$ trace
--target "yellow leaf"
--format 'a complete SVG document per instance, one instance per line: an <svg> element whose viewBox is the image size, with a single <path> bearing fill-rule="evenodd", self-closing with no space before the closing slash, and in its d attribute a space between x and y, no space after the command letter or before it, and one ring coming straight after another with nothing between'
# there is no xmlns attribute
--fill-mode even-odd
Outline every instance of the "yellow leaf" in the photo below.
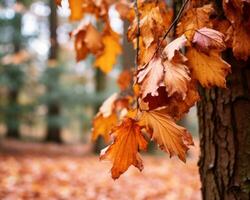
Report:
<svg viewBox="0 0 250 200"><path fill-rule="evenodd" d="M94 64L95 66L100 68L103 72L107 73L111 71L113 67L116 62L117 57L122 51L119 40L119 35L116 33L112 31L112 33L111 34L107 34L103 36L102 41L104 45L104 49L102 54L99 56L97 58Z"/></svg>
<svg viewBox="0 0 250 200"><path fill-rule="evenodd" d="M186 158L185 158L187 150L189 149L188 146L193 144L192 138L188 131L184 128L176 124L171 117L158 110L154 110L154 111L145 112L145 111L141 113L140 120L139 124L142 126L145 126L148 131L153 133L152 134L152 138L157 142L161 149L169 153L170 157L174 155L177 155L181 160L185 162Z"/></svg>
<svg viewBox="0 0 250 200"><path fill-rule="evenodd" d="M83 0L69 0L69 6L71 11L70 20L81 20L83 16L83 12L82 8Z"/></svg>
<svg viewBox="0 0 250 200"><path fill-rule="evenodd" d="M123 173L128 169L130 165L133 165L142 171L143 167L142 161L138 152L140 150L146 150L147 142L141 133L141 127L137 124L135 120L128 118L126 118L121 125L116 127L111 135L115 138L113 143L102 151L100 158L101 160L106 159L111 160L113 164L111 171L112 177L113 179L117 179Z"/></svg>
<svg viewBox="0 0 250 200"><path fill-rule="evenodd" d="M222 59L219 52L215 50L211 50L208 55L203 53L199 51L194 48L189 48L187 51L186 55L188 59L188 66L190 69L192 73L192 77L199 81L203 87L212 87L210 86L226 87L226 79L225 79L227 75L230 71L230 65Z"/></svg>

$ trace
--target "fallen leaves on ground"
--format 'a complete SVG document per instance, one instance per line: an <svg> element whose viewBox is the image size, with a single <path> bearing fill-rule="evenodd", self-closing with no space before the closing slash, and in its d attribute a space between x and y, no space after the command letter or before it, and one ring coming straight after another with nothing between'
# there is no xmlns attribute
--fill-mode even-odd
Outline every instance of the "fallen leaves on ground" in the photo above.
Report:
<svg viewBox="0 0 250 200"><path fill-rule="evenodd" d="M195 148L191 148L186 164L180 162L176 159L170 159L165 156L144 156L145 169L140 173L135 167L131 167L120 179L113 181L107 172L110 167L110 162L99 162L97 156L73 156L65 155L49 156L45 154L41 155L31 155L27 153L22 155L0 154L0 199L7 200L42 200L47 199L56 200L60 199L67 200L117 200L126 200L130 199L137 200L160 200L164 199L173 200L197 200L201 199L200 192L200 184L197 165L198 153L198 143Z"/></svg>

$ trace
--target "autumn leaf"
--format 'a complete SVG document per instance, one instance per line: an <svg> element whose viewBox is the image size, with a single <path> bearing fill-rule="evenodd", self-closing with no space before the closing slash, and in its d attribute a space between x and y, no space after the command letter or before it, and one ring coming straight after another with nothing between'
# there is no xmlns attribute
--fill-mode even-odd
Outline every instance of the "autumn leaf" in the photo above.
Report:
<svg viewBox="0 0 250 200"><path fill-rule="evenodd" d="M183 34L182 36L176 39L170 43L164 48L163 53L168 58L163 62L164 70L164 83L169 96L173 95L175 92L180 94L181 95L183 99L185 99L188 87L187 86L188 82L192 79L189 76L189 71L188 67L184 64L187 60L187 58L178 51L185 45L186 41L187 41L186 38Z"/></svg>
<svg viewBox="0 0 250 200"><path fill-rule="evenodd" d="M167 60L165 61L164 62L164 73L165 71L164 80L165 86L169 96L173 95L175 92L180 94L184 100L186 98L186 94L188 89L188 83L191 79L189 75L189 70L187 66L183 64L171 62Z"/></svg>
<svg viewBox="0 0 250 200"><path fill-rule="evenodd" d="M199 81L203 87L212 87L210 86L226 87L226 79L225 79L227 75L230 71L230 65L221 58L220 52L219 52L215 50L210 50L208 55L203 53L199 51L194 48L189 48L187 51L186 55L188 59L188 66L191 70L192 73L192 77Z"/></svg>
<svg viewBox="0 0 250 200"><path fill-rule="evenodd" d="M118 34L111 30L111 28L107 31L106 32L102 38L102 42L104 45L104 49L101 55L98 56L95 61L94 65L99 68L105 73L107 73L111 71L113 67L116 62L117 57L122 51L120 44L120 38Z"/></svg>
<svg viewBox="0 0 250 200"><path fill-rule="evenodd" d="M139 124L142 126L145 126L147 130L152 131L152 139L156 141L161 149L169 153L170 157L174 156L172 155L177 155L181 160L185 162L186 158L186 153L188 149L188 145L192 145L193 143L192 138L188 131L184 128L176 124L170 116L165 114L159 110L155 110L153 111L145 112L145 111L141 113L141 115L139 119L140 120Z"/></svg>
<svg viewBox="0 0 250 200"><path fill-rule="evenodd" d="M57 6L61 6L61 1L63 0L55 0L55 2Z"/></svg>
<svg viewBox="0 0 250 200"><path fill-rule="evenodd" d="M145 111L152 110L159 108L160 108L164 109L167 115L171 116L174 120L179 120L188 112L190 108L194 106L195 104L200 98L199 94L194 83L193 82L189 82L188 84L188 88L187 93L185 99L184 99L178 94L177 93L169 97L165 87L159 87L158 91L157 91L159 95L155 96L147 95L143 100L139 99L139 103L140 109Z"/></svg>
<svg viewBox="0 0 250 200"><path fill-rule="evenodd" d="M126 90L129 86L131 82L132 78L132 74L129 70L125 70L121 72L117 80L117 84L118 84L121 90L121 91Z"/></svg>
<svg viewBox="0 0 250 200"><path fill-rule="evenodd" d="M234 54L236 58L241 59L246 61L250 55L250 19L249 15L250 9L250 2L248 1L237 0L233 1L227 1L223 0L223 7L225 14L225 15L230 22L231 22L233 35L232 49Z"/></svg>
<svg viewBox="0 0 250 200"><path fill-rule="evenodd" d="M205 52L203 53L207 53L212 49L216 49L221 51L227 48L224 42L224 36L221 32L208 28L204 27L196 31L193 38L192 42L198 50Z"/></svg>
<svg viewBox="0 0 250 200"><path fill-rule="evenodd" d="M112 177L114 179L116 179L129 168L130 165L133 165L142 171L143 167L142 161L138 152L140 150L146 150L147 142L141 133L141 128L134 119L126 118L121 125L116 127L112 133L112 135L114 138L114 142L109 146L102 151L100 158L101 160L106 159L111 160L113 164L111 171Z"/></svg>
<svg viewBox="0 0 250 200"><path fill-rule="evenodd" d="M99 112L105 117L107 117L111 115L114 109L114 106L115 102L118 98L118 94L116 93L113 94L105 100L100 108L99 107Z"/></svg>
<svg viewBox="0 0 250 200"><path fill-rule="evenodd" d="M102 51L104 47L102 41L101 35L100 34L92 24L86 24L88 25L80 26L70 34L75 38L75 44L74 42L76 53L76 55L77 61L84 60L89 53L93 53L95 55L99 55Z"/></svg>
<svg viewBox="0 0 250 200"><path fill-rule="evenodd" d="M189 41L192 41L193 36L194 36L196 30L204 27L208 27L210 28L212 27L212 23L210 19L210 15L214 12L214 10L211 4L207 4L202 7L195 8L191 8L187 10L187 11L182 17L180 21L177 26L176 32L178 36L185 34L185 35Z"/></svg>
<svg viewBox="0 0 250 200"><path fill-rule="evenodd" d="M69 5L71 12L70 16L70 20L74 20L73 21L77 20L81 20L83 16L83 12L82 8L83 0L69 0Z"/></svg>
<svg viewBox="0 0 250 200"><path fill-rule="evenodd" d="M159 87L163 85L163 66L161 62L162 62L160 57L155 57L157 58L153 58L145 68L139 72L137 76L138 80L138 83L141 84L141 90L142 98L146 97L148 95L146 94L151 94L152 96L156 96L158 95L157 90Z"/></svg>
<svg viewBox="0 0 250 200"><path fill-rule="evenodd" d="M99 113L94 119L93 121L92 134L92 141L96 141L100 135L101 136L104 138L106 144L108 144L110 141L110 133L112 129L117 123L118 121L117 116L115 113L111 113L109 116L105 117L104 118L103 114Z"/></svg>

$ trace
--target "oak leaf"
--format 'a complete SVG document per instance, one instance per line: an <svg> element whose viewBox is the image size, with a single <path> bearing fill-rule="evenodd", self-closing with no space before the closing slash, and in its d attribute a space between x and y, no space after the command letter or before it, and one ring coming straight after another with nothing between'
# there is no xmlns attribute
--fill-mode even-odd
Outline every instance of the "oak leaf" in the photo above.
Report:
<svg viewBox="0 0 250 200"><path fill-rule="evenodd" d="M112 135L114 138L114 142L109 146L103 150L102 150L100 158L101 160L106 159L111 160L113 164L111 171L112 177L113 179L117 179L123 173L132 165L136 166L139 170L143 170L143 166L142 161L138 152L140 150L146 150L147 146L147 142L144 137L141 133L141 128L136 121L130 118L125 118L122 124L114 128Z"/></svg>
<svg viewBox="0 0 250 200"><path fill-rule="evenodd" d="M203 53L199 51L194 48L189 48L187 51L186 55L188 59L188 67L191 69L192 77L199 81L203 87L212 87L210 86L226 87L226 79L225 79L227 75L230 71L230 65L221 58L220 52L211 49L208 55Z"/></svg>
<svg viewBox="0 0 250 200"><path fill-rule="evenodd" d="M139 124L142 126L145 126L148 131L153 133L152 134L152 139L156 141L161 149L169 153L170 157L174 156L172 155L177 155L181 160L185 162L186 158L185 158L187 150L189 149L188 146L193 144L192 138L188 131L184 128L176 124L170 116L165 114L159 110L152 110L154 111L145 112L145 111L141 113Z"/></svg>

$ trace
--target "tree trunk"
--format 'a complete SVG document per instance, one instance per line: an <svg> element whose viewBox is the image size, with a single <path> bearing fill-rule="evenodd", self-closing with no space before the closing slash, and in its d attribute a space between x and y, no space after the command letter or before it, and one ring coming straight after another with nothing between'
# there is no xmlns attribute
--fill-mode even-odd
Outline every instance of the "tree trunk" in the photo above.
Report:
<svg viewBox="0 0 250 200"><path fill-rule="evenodd" d="M7 135L5 135L9 138L13 138L17 139L20 138L20 134L19 127L20 123L19 118L19 114L17 111L13 111L17 109L18 109L18 96L21 88L20 87L17 87L13 88L9 88L8 94L8 98L9 108L11 108L11 109L7 115L6 118L7 131ZM21 40L22 36L21 35L22 15L21 13L16 12L15 14L14 23L15 29L14 37L12 42L13 42L14 49L14 53L18 53L20 51L21 47Z"/></svg>
<svg viewBox="0 0 250 200"><path fill-rule="evenodd" d="M56 60L58 55L58 49L57 32L58 22L56 6L54 0L50 0L49 3L51 11L49 18L50 30L50 41L51 45L49 55L49 60ZM57 123L53 124L53 123L48 122L47 129L47 134L46 141L51 142L62 143L61 134L61 128L59 124ZM55 101L56 102L50 102L48 106L48 116L47 114L48 119L52 119L59 116L61 112L60 106L59 102ZM49 87L47 92L51 92Z"/></svg>
<svg viewBox="0 0 250 200"><path fill-rule="evenodd" d="M232 73L228 78L227 85L228 89L211 89L201 90L201 95L202 99L198 104L199 125L201 154L199 163L202 186L202 195L204 200L250 200L250 63L244 63L234 60L232 53L228 53L228 61L232 66Z"/></svg>

